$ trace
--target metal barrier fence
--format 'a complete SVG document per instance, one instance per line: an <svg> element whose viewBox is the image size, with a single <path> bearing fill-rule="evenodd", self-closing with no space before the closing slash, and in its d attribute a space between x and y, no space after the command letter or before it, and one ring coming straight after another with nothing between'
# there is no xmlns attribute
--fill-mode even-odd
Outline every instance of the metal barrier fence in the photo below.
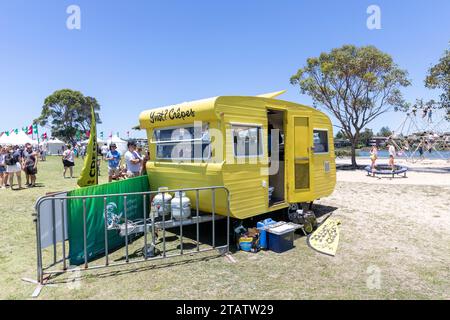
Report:
<svg viewBox="0 0 450 320"><path fill-rule="evenodd" d="M189 192L195 192L195 215L190 218L184 218L181 212L179 221L172 218L166 221L166 215L162 214L162 221L155 221L154 211L150 210L149 217L147 217L147 204L158 191L81 196L68 196L64 193L50 195L39 198L36 203L36 220L37 266L37 281L44 285L44 276L66 273L74 270L68 269L67 262L69 258L66 253L66 243L68 238L67 219L67 205L70 200L81 200L83 204L83 233L84 255L84 267L76 270L90 270L145 262L181 256L185 254L183 243L183 226L196 224L196 249L186 252L190 254L218 250L224 254L229 252L230 216L230 194L228 189L222 186L212 186L214 187L191 188L168 190L164 193ZM103 198L105 259L105 264L90 265L88 260L87 241L87 215L86 199ZM110 262L108 247L108 233L109 229L107 223L108 219L107 212L107 198L124 197L124 215L125 223L119 227L120 234L125 238L125 262ZM129 223L127 215L127 199L131 196L142 196L143 206L142 220L140 224L133 227L133 231L129 232ZM133 233L143 233L144 239L144 258L136 259L129 259L129 236ZM154 245L155 233L155 228L162 229L162 243L163 247L161 255L153 257L147 256L148 248L147 238L150 229L152 233L152 240ZM166 229L175 228L179 227L180 248L179 253L168 255L166 245ZM200 249L200 243L199 224L205 222L212 222L212 246L205 249ZM216 246L215 220L226 218L226 245ZM211 191L211 213L207 215L200 215L199 205L200 191L207 191ZM223 190L226 195L226 216L219 216L216 212L216 190ZM44 266L43 255L43 248L53 246L53 256L52 263ZM50 227L51 235L49 237L47 228L43 234L41 228L43 223ZM57 250L58 243L61 243L62 253L62 258L58 259ZM162 202L165 206L165 194L162 192ZM180 198L180 211L183 210L181 196ZM62 264L62 268L56 267Z"/></svg>

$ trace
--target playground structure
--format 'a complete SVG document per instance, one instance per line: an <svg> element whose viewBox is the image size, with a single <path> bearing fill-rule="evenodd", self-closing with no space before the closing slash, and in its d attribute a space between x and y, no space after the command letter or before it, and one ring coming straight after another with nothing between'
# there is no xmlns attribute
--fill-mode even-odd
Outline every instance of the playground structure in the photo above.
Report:
<svg viewBox="0 0 450 320"><path fill-rule="evenodd" d="M364 169L367 173L368 176L371 176L375 177L378 175L391 175L393 179L396 175L398 176L403 175L404 178L406 178L406 174L408 170L408 168L401 166L394 166L394 171L391 166L387 165L377 165L374 169L369 165L364 168Z"/></svg>
<svg viewBox="0 0 450 320"><path fill-rule="evenodd" d="M418 110L415 106L410 112L406 113L406 116L399 127L391 135L388 140L394 144L400 156L405 155L407 161L414 163L425 159L427 154L436 153L439 158L450 161L450 158L443 155L442 151L450 150L450 122L448 119L448 111L444 109L437 110L427 107L420 108L422 114L418 114ZM433 121L433 113L437 119L437 123Z"/></svg>

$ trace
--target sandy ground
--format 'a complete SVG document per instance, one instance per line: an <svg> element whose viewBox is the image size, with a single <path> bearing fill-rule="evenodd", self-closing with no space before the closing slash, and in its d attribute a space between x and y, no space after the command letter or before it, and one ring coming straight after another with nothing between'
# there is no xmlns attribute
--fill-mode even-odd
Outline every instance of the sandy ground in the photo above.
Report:
<svg viewBox="0 0 450 320"><path fill-rule="evenodd" d="M232 263L214 253L208 253L124 267L61 275L51 280L55 287L46 287L38 299L270 299L450 299L450 163L435 161L428 161L409 165L411 169L407 178L381 179L367 177L365 171L338 170L336 188L333 194L316 202L315 212L323 217L330 214L341 221L339 246L335 257L323 255L308 247L306 238L298 233L294 242L295 248L282 254L266 251L253 254L240 251L231 253L237 263ZM21 192L6 192L0 196L8 196L9 201L4 202L0 209L4 222L0 227L0 241L5 244L0 249L0 299L28 299L36 286L19 280L23 277L33 278L36 272L34 226L31 215L36 197L47 191L66 190L73 189L75 182L58 179L60 173L54 169L59 162L53 160L41 165L40 177L43 187ZM133 243L130 253L143 247L142 238ZM176 234L168 239L172 248L176 248L179 239ZM117 251L114 257L119 261L123 260L123 251ZM348 159L340 160L338 164L349 163ZM202 229L205 237L209 239L210 234ZM368 160L358 159L360 165Z"/></svg>
<svg viewBox="0 0 450 320"><path fill-rule="evenodd" d="M353 182L357 182L373 184L398 185L445 186L450 187L450 162L443 160L426 160L414 163L405 161L404 159L400 159L395 162L395 164L407 167L408 171L405 178L401 175L394 178L387 176L368 177L366 171L362 170L355 171L345 170L338 170L337 175L337 181ZM338 167L342 165L348 165L351 163L350 159L337 159L336 163ZM365 158L358 158L357 161L358 165L370 165L370 160ZM388 159L379 159L376 164L388 164Z"/></svg>

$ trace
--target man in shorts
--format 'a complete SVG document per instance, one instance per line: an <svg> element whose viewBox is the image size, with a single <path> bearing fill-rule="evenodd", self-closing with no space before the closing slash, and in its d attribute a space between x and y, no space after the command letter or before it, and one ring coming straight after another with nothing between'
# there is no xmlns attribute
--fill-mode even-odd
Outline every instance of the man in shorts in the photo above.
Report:
<svg viewBox="0 0 450 320"><path fill-rule="evenodd" d="M134 141L130 141L129 143L128 141L128 150L125 154L125 159L127 167L127 175L129 178L136 177L140 175L142 159L141 157L136 150L136 144Z"/></svg>
<svg viewBox="0 0 450 320"><path fill-rule="evenodd" d="M117 151L117 147L115 143L111 143L110 147L110 151L106 154L106 159L108 162L108 170L109 182L112 182L113 178L115 178L119 176L120 170L120 165L121 155L119 151Z"/></svg>
<svg viewBox="0 0 450 320"><path fill-rule="evenodd" d="M22 166L23 166L26 177L26 186L29 187L35 187L37 170L38 159L38 155L33 149L31 144L27 143L25 146L25 149L23 153L23 162Z"/></svg>

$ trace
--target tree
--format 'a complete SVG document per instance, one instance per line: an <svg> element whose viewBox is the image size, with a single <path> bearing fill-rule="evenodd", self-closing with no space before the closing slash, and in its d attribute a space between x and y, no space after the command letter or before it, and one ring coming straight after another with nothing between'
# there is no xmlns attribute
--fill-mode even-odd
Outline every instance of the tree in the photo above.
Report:
<svg viewBox="0 0 450 320"><path fill-rule="evenodd" d="M390 109L390 107L403 105L404 101L399 89L410 85L406 71L399 68L393 61L392 57L372 46L358 47L351 45L346 45L340 48L333 49L330 53L322 53L319 57L307 58L306 65L290 78L290 82L294 85L299 85L301 93L311 95L315 107L322 107L331 112L341 124L341 128L351 142L352 167L356 169L356 147L360 138L361 130L373 120Z"/></svg>
<svg viewBox="0 0 450 320"><path fill-rule="evenodd" d="M443 108L447 109L447 118L450 119L450 51L448 48L437 64L429 69L428 74L425 80L425 87L432 89L440 89L443 91L440 97L440 101L439 108Z"/></svg>
<svg viewBox="0 0 450 320"><path fill-rule="evenodd" d="M372 129L365 128L363 132L360 133L360 135L359 139L358 144L364 146L368 146L371 139L372 139L374 135Z"/></svg>
<svg viewBox="0 0 450 320"><path fill-rule="evenodd" d="M389 127L385 126L387 127L382 127L378 133L377 132L377 136L384 137L390 137L392 134L392 132Z"/></svg>
<svg viewBox="0 0 450 320"><path fill-rule="evenodd" d="M56 137L68 142L75 143L77 132L85 132L90 130L91 118L91 107L94 107L97 123L101 123L98 113L100 106L95 98L87 96L85 97L81 92L67 89L56 91L45 99L41 114L34 122L42 126L48 126L51 130L52 136Z"/></svg>
<svg viewBox="0 0 450 320"><path fill-rule="evenodd" d="M335 139L347 139L346 135L345 134L341 129L340 131L338 131L335 137Z"/></svg>

